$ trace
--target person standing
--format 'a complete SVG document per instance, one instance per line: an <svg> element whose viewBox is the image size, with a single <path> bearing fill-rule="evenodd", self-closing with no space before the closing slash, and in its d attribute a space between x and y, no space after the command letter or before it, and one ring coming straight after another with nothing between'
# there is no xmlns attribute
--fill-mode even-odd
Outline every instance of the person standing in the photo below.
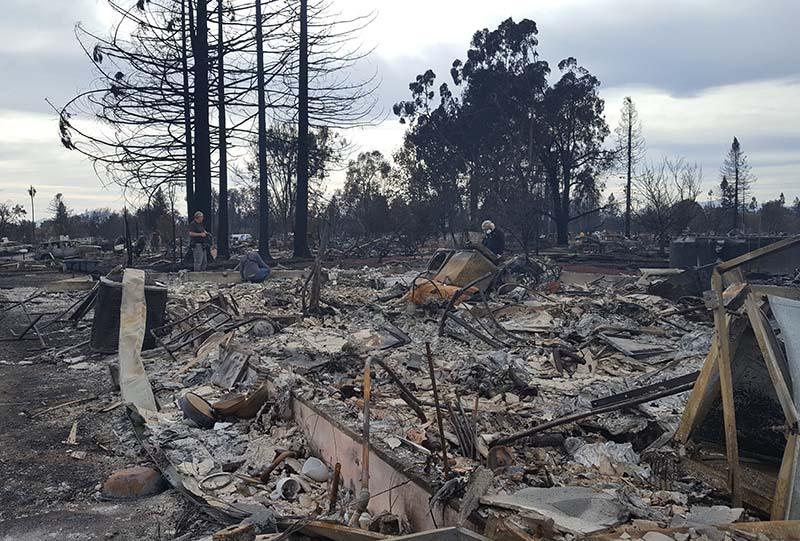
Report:
<svg viewBox="0 0 800 541"><path fill-rule="evenodd" d="M189 235L190 247L193 253L194 271L197 272L206 270L207 263L206 246L206 238L208 234L203 225L204 215L200 210L194 213L194 219L190 225L188 235Z"/></svg>
<svg viewBox="0 0 800 541"><path fill-rule="evenodd" d="M159 231L155 230L151 235L150 245L153 252L159 252L161 247L161 239Z"/></svg>
<svg viewBox="0 0 800 541"><path fill-rule="evenodd" d="M487 220L482 223L482 229L485 236L482 244L498 257L503 255L505 248L505 243L504 234L502 230L496 227L492 221Z"/></svg>

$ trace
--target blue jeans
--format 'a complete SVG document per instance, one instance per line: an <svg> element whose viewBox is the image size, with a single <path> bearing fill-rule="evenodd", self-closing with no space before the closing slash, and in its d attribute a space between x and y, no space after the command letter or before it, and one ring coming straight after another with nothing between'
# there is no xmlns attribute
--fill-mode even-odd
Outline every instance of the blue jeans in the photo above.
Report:
<svg viewBox="0 0 800 541"><path fill-rule="evenodd" d="M259 268L255 275L249 278L249 283L261 283L266 280L270 273L270 268Z"/></svg>
<svg viewBox="0 0 800 541"><path fill-rule="evenodd" d="M197 272L201 271L205 271L207 266L207 256L205 247L202 243L197 243L192 247L193 255L194 271Z"/></svg>

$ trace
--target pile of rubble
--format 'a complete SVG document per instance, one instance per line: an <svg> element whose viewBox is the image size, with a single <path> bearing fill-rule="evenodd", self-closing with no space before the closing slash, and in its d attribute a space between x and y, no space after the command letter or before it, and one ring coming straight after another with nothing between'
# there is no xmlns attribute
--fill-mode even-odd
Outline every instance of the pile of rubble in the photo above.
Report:
<svg viewBox="0 0 800 541"><path fill-rule="evenodd" d="M373 531L376 539L448 526L464 527L495 539L616 539L673 540L761 539L757 521L704 481L682 473L679 463L686 448L673 442L686 402L711 347L714 329L708 310L693 297L677 302L646 293L647 285L636 276L612 276L570 283L553 279L551 266L542 261L539 279L482 280L482 274L443 290L429 272L401 268L327 269L317 314L304 303L309 277L274 275L265 285L186 282L173 274L162 324L150 330L156 347L138 354L145 327L142 271L125 270L119 354L108 356L86 353L80 357L94 378L117 373L123 402L119 445L129 454L134 447L180 493L203 509L207 520L221 527L213 539L246 539L280 530L333 539L359 539L357 531ZM54 353L60 362L75 362L76 350ZM424 283L434 284L422 300L413 291ZM97 496L114 497L114 484L108 482Z"/></svg>

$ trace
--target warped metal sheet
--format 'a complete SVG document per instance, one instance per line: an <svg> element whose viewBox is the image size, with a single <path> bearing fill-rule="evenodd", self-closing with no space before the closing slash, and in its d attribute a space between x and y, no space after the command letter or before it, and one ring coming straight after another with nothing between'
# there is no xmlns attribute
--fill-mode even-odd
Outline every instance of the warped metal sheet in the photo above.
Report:
<svg viewBox="0 0 800 541"><path fill-rule="evenodd" d="M769 295L769 304L781 331L781 336L786 348L787 369L789 377L787 383L790 389L795 406L800 408L800 301ZM786 514L786 519L800 519L800 468L798 464L800 453L796 452L793 467L789 501Z"/></svg>

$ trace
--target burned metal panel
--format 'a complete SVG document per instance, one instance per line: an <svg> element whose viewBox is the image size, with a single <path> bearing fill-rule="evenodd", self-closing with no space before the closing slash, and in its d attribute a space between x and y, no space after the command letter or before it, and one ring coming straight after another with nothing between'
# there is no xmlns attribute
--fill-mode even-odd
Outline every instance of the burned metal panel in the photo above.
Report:
<svg viewBox="0 0 800 541"><path fill-rule="evenodd" d="M782 297L769 296L769 303L780 330L786 349L787 372L784 376L791 392L793 401L796 407L800 407L800 331L800 302ZM796 519L800 518L800 467L798 467L798 457L795 456L791 467L790 492L786 514L786 518Z"/></svg>
<svg viewBox="0 0 800 541"><path fill-rule="evenodd" d="M453 253L437 273L432 277L435 281L447 284L459 286L463 287L478 278L489 273L496 271L497 267L482 254L478 251L474 250L458 250ZM491 282L491 276L477 284L479 288L483 290L487 288Z"/></svg>

